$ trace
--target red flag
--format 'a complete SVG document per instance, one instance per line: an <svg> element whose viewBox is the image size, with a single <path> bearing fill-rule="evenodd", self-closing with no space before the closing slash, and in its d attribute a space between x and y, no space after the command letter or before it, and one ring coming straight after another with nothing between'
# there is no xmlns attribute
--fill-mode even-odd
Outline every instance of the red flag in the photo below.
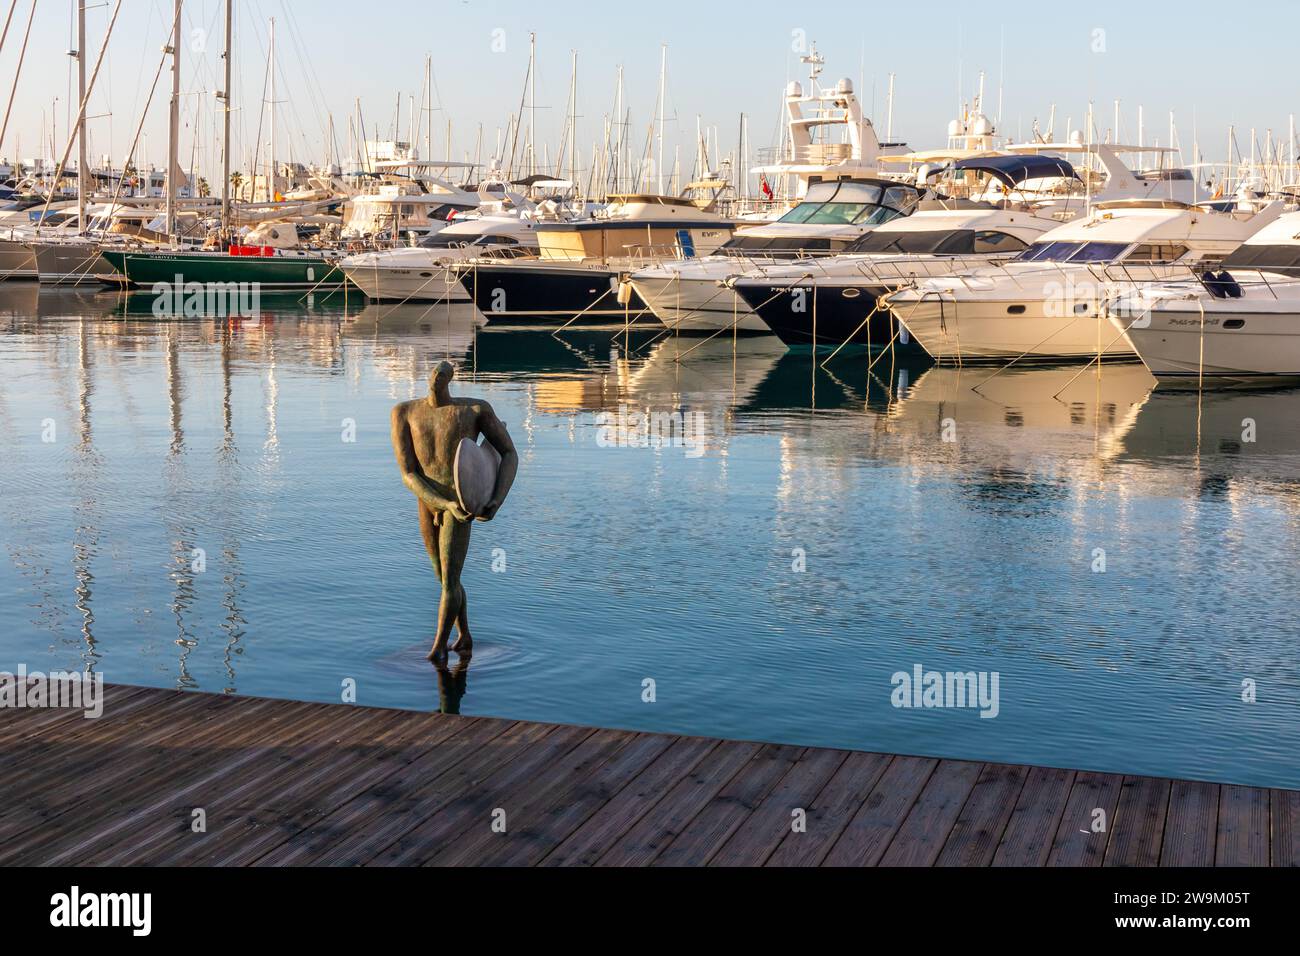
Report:
<svg viewBox="0 0 1300 956"><path fill-rule="evenodd" d="M763 194L768 200L772 200L774 198L774 194L767 180L765 175L760 175L760 187Z"/></svg>

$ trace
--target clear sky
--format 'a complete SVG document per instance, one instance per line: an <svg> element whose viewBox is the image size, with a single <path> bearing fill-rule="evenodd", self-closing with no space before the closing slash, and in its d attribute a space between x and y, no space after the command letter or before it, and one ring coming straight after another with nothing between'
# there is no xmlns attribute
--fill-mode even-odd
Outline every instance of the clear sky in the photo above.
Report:
<svg viewBox="0 0 1300 956"><path fill-rule="evenodd" d="M894 133L918 149L942 145L946 126L986 72L986 112L996 119L1001 86L1001 132L1022 136L1056 104L1058 135L1081 126L1090 99L1101 136L1113 125L1115 98L1122 100L1121 139L1137 140L1137 106L1145 106L1147 141L1167 142L1171 109L1188 163L1194 134L1207 157L1223 159L1229 123L1236 123L1239 148L1248 154L1252 126L1262 146L1268 128L1285 141L1289 114L1296 110L1295 37L1300 34L1300 4L1292 0L1236 5L1203 2L985 3L752 2L661 0L651 5L570 0L236 0L235 167L244 169L259 134L269 18L277 18L279 158L321 161L331 112L341 153L349 153L347 127L358 97L369 134L391 135L400 92L402 133L408 136L409 96L422 94L425 54L432 54L436 87L435 154L447 156L446 123L451 120L455 159L475 150L481 123L485 160L523 96L530 30L538 35L537 131L555 154L567 104L571 51L578 51L579 144L587 160L613 106L616 69L622 64L635 144L641 147L656 104L661 43L668 44L668 156L679 140L687 167L693 157L696 116L717 129L723 153L734 147L741 112L749 114L752 146L774 145L781 89L788 78L805 77L795 46L813 40L827 60L824 82L851 76L884 138L887 74L896 73ZM110 152L119 164L138 124L171 21L171 0L124 0L90 109L92 156ZM63 150L72 80L68 52L75 0L37 0L35 21L1 155L21 159ZM183 164L209 171L218 163L215 100L221 69L223 0L185 0ZM144 125L145 156L163 166L170 76L165 71ZM9 36L0 55L0 98L7 102L32 0L18 0ZM92 65L116 0L96 0L89 16L88 67ZM0 0L1 18L14 0Z"/></svg>

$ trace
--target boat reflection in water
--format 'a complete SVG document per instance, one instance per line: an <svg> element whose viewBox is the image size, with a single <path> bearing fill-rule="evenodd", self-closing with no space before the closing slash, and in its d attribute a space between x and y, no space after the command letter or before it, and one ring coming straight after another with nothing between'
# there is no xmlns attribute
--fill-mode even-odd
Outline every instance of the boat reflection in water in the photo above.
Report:
<svg viewBox="0 0 1300 956"><path fill-rule="evenodd" d="M1202 393L1157 389L1147 398L1129 424L1117 433L1104 455L1144 492L1183 497L1229 498L1263 494L1284 502L1300 516L1300 389L1291 388L1275 390L1209 391Z"/></svg>

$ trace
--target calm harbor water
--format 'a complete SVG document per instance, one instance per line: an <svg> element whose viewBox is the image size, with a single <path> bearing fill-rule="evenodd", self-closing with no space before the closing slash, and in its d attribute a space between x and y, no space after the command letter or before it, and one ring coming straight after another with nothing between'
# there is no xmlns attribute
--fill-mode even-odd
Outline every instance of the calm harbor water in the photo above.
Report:
<svg viewBox="0 0 1300 956"><path fill-rule="evenodd" d="M354 679L359 703L829 746L1300 787L1300 669L1296 596L1300 591L1300 392L1280 391L1197 396L1159 391L1140 365L1006 371L935 369L841 355L824 371L770 339L653 341L649 332L477 330L468 310L266 298L256 320L155 322L149 300L6 286L0 300L0 670L94 668L109 681L335 702ZM456 393L487 397L507 423L523 457L519 481L497 521L477 527L465 578L478 649L466 673L440 676L426 661L439 594L388 441L392 404L424 394L430 364L447 356L462 367ZM922 669L999 674L999 710L894 708L891 675ZM688 413L692 443L648 448L606 426L642 411Z"/></svg>

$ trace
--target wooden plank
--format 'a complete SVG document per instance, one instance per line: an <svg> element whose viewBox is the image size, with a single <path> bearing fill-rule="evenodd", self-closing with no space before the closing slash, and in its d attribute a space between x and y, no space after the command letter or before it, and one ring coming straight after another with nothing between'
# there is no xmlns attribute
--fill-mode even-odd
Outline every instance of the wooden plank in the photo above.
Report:
<svg viewBox="0 0 1300 956"><path fill-rule="evenodd" d="M752 743L724 742L715 748L674 786L653 808L617 839L609 849L596 861L596 866L642 866L650 864L760 749L760 745Z"/></svg>
<svg viewBox="0 0 1300 956"><path fill-rule="evenodd" d="M523 751L552 730L547 726L519 722L510 724L503 729L493 725L475 725L417 760L400 779L391 779L369 789L256 861L256 865L360 865L387 847L465 789Z"/></svg>
<svg viewBox="0 0 1300 956"><path fill-rule="evenodd" d="M529 810L519 827L510 830L507 838L482 849L477 860L478 865L495 866L535 866L627 787L634 778L662 755L676 742L677 738L655 734L637 734L634 739L605 762L596 767L585 779L576 779L553 791L548 798Z"/></svg>
<svg viewBox="0 0 1300 956"><path fill-rule="evenodd" d="M944 760L938 766L918 796L910 812L897 831L879 862L883 866L931 866L935 864L984 768L982 764Z"/></svg>
<svg viewBox="0 0 1300 956"><path fill-rule="evenodd" d="M566 800L575 790L578 781L588 778L609 761L627 751L640 735L627 731L596 731L561 758L551 762L519 792L501 797L498 802L506 812L507 829L499 832L487 827L477 827L455 839L426 861L426 865L449 866L483 865L486 857L516 842L516 838L554 845L563 837L549 831L550 826L563 826L563 816L559 812L565 804L557 804L555 799ZM573 829L569 825L562 835L567 836Z"/></svg>
<svg viewBox="0 0 1300 956"><path fill-rule="evenodd" d="M1048 857L1047 866L1081 867L1101 866L1104 861L1123 779L1116 775L1079 771L1075 776L1072 788ZM1104 816L1105 830L1093 831L1094 824L1099 818L1097 810Z"/></svg>
<svg viewBox="0 0 1300 956"><path fill-rule="evenodd" d="M172 808L174 818L172 827L151 827L129 844L118 849L104 861L114 866L191 864L215 852L223 859L251 860L302 827L292 823L302 812L297 803L304 790L348 784L349 791L365 779L369 755L391 756L395 745L419 730L423 722L395 711L363 711L343 728L330 728L324 735L306 739L306 748L271 747L232 780L216 779L199 784L188 794L185 803ZM196 806L204 808L206 832L195 834L191 826L191 812ZM257 826L257 814L271 825ZM427 750L427 746L416 746L415 755ZM446 734L459 725L449 722ZM339 767L347 767L347 774L339 775ZM389 762L386 772L397 769Z"/></svg>
<svg viewBox="0 0 1300 956"><path fill-rule="evenodd" d="M872 791L893 760L892 756L872 753L851 753L807 808L806 829L801 832L789 831L765 862L766 866L816 866L822 863Z"/></svg>
<svg viewBox="0 0 1300 956"><path fill-rule="evenodd" d="M1111 825L1112 832L1107 847L1103 865L1110 867L1152 867L1158 865L1171 789L1171 781L1145 777L1125 776L1121 785L1119 799Z"/></svg>
<svg viewBox="0 0 1300 956"><path fill-rule="evenodd" d="M1274 789L1270 791L1272 840L1271 847L1271 863L1275 866L1295 867L1300 865L1300 792Z"/></svg>
<svg viewBox="0 0 1300 956"><path fill-rule="evenodd" d="M1268 792L1257 788L1223 785L1220 789L1219 817L1215 859L1215 866L1268 866L1270 862L1270 829Z"/></svg>
<svg viewBox="0 0 1300 956"><path fill-rule="evenodd" d="M170 728L178 715L193 709L212 710L222 706L222 698L206 695L156 692L135 697L97 720L62 723L47 732L2 748L7 763L22 770L0 779L0 807L9 807L18 792L31 792L40 784L61 779L67 766L76 766L82 774L98 774L104 766L118 766L111 757L110 749L114 744L135 742L156 728Z"/></svg>
<svg viewBox="0 0 1300 956"><path fill-rule="evenodd" d="M709 862L709 866L763 866L788 834L795 834L795 812L802 812L803 835L809 826L808 816L817 797L850 755L846 752L808 747L777 785L721 847Z"/></svg>
<svg viewBox="0 0 1300 956"><path fill-rule="evenodd" d="M87 718L83 711L71 709L45 708L6 708L2 711L4 719L0 721L0 750L37 736L45 736L57 730L70 729L70 725L85 727L85 723L93 723L132 701L150 697L152 692L147 689L120 685L104 684L103 689L102 705L103 713L99 718Z"/></svg>
<svg viewBox="0 0 1300 956"><path fill-rule="evenodd" d="M762 801L791 769L804 752L804 748L778 745L764 745L754 756L701 810L677 835L653 862L653 866L706 866L714 855L750 817Z"/></svg>
<svg viewBox="0 0 1300 956"><path fill-rule="evenodd" d="M484 719L440 715L426 719L401 719L369 745L353 745L341 752L326 750L303 764L290 786L275 778L246 787L242 799L232 792L208 800L208 832L203 839L176 846L176 854L158 859L158 865L246 866L301 833L360 794L398 774L406 774L413 763L439 745ZM492 722L503 730L508 722Z"/></svg>
<svg viewBox="0 0 1300 956"><path fill-rule="evenodd" d="M933 759L900 756L893 759L857 812L844 829L822 863L828 866L872 866L878 863L940 762Z"/></svg>
<svg viewBox="0 0 1300 956"><path fill-rule="evenodd" d="M994 867L1042 867L1046 865L1076 777L1075 771L1034 767L1029 770L1024 786L1014 808L992 862Z"/></svg>
<svg viewBox="0 0 1300 956"><path fill-rule="evenodd" d="M661 755L540 861L541 866L590 866L612 847L616 840L637 823L662 799L675 784L689 773L718 746L718 741L701 738L679 738Z"/></svg>
<svg viewBox="0 0 1300 956"><path fill-rule="evenodd" d="M135 782L105 793L93 793L87 813L74 811L69 816L88 822L47 857L51 865L107 865L132 856L188 824L180 820L197 806L195 797L212 784L225 785L261 768L262 773L276 773L307 747L325 745L322 717L330 711L330 705L274 702L254 721L211 721L208 728L193 727L181 741L160 743L135 759L154 769ZM356 715L356 724L372 724L383 716L372 712Z"/></svg>
<svg viewBox="0 0 1300 956"><path fill-rule="evenodd" d="M1160 857L1160 866L1183 867L1209 867L1214 865L1219 799L1219 788L1216 784L1182 781L1174 781L1171 785L1168 813Z"/></svg>
<svg viewBox="0 0 1300 956"><path fill-rule="evenodd" d="M990 866L999 846L1013 811L1023 790L1028 774L1028 767L993 764L984 765L973 788L935 862L939 866Z"/></svg>
<svg viewBox="0 0 1300 956"><path fill-rule="evenodd" d="M362 862L374 865L418 865L427 862L444 849L476 832L491 833L493 827L500 819L500 811L505 811L505 823L508 828L510 807L520 802L535 778L556 761L561 761L585 740L597 732L589 727L552 727L544 736L484 777L455 793L448 794L449 798L386 848L379 847Z"/></svg>
<svg viewBox="0 0 1300 956"><path fill-rule="evenodd" d="M22 772L29 789L5 794L8 807L0 817L0 859L15 859L30 846L49 852L55 844L49 833L65 836L76 829L103 823L130 795L154 792L173 779L172 775L187 764L209 764L214 756L206 750L217 732L226 733L232 722L221 720L195 726L209 730L209 737L200 728L184 739L192 747L188 753L178 751L175 740L186 735L186 720L215 714L232 706L218 698L201 695L175 695L156 710L162 722L140 722L145 727L134 738L118 739L116 733L98 743L98 753L65 766L62 771ZM254 721L236 726L255 727L260 708L251 705L242 711ZM293 713L304 710L308 705L294 705Z"/></svg>

